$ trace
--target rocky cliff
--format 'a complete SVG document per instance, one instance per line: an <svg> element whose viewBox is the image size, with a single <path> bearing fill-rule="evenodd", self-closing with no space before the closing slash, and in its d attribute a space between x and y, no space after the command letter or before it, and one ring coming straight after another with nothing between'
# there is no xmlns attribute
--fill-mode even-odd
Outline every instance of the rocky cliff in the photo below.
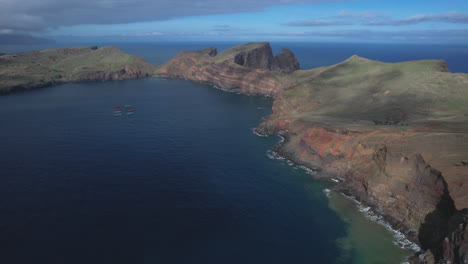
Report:
<svg viewBox="0 0 468 264"><path fill-rule="evenodd" d="M5 55L0 56L0 94L8 93L13 91L34 89L60 83L75 81L106 80L111 80L146 77L154 74L154 66L147 63L142 59L136 56L127 54L114 47L107 47L99 48L95 46L90 47L74 48L52 49L36 52L31 52L19 54Z"/></svg>
<svg viewBox="0 0 468 264"><path fill-rule="evenodd" d="M250 43L245 45L241 45L224 51L218 54L215 48L209 48L204 50L189 52L186 51L179 54L168 62L160 67L156 71L156 75L163 77L169 77L184 78L195 81L208 82L224 89L237 91L248 94L260 94L270 96L276 96L282 88L283 84L278 80L277 75L283 72L291 72L299 69L299 64L293 53L286 49L282 50L275 58L269 43Z"/></svg>
<svg viewBox="0 0 468 264"><path fill-rule="evenodd" d="M270 46L264 43L249 43L216 54L213 48L202 51L181 53L157 70L157 75L168 77L180 77L192 80L210 82L222 88L252 94L265 94L275 97L272 115L256 128L257 132L268 135L280 132L287 140L276 150L282 155L296 162L318 170L318 177L327 178L332 177L341 181L333 188L353 196L382 215L396 228L402 231L413 241L419 244L426 252L412 259L413 263L466 263L466 228L468 197L465 186L468 175L468 74L450 74L446 62L435 60L415 61L400 63L381 63L356 56L336 65L309 70L300 70L296 59L292 52L285 49L274 58Z"/></svg>

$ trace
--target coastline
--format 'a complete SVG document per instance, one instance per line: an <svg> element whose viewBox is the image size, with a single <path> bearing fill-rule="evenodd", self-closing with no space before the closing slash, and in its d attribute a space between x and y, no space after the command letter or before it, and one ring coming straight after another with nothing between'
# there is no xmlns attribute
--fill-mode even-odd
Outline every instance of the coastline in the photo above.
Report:
<svg viewBox="0 0 468 264"><path fill-rule="evenodd" d="M273 149L266 152L267 158L280 160L285 162L290 166L304 170L307 174L311 175L316 180L326 180L331 184L330 188L323 189L325 195L328 199L334 193L352 201L356 207L362 214L364 216L370 220L382 226L392 234L394 243L402 249L406 249L411 250L414 254L408 255L408 259L415 254L421 253L423 251L416 242L410 240L411 238L407 236L396 227L393 226L384 215L377 213L372 207L367 205L364 201L358 201L356 197L346 194L338 188L340 182L338 179L329 177L317 177L318 172L317 169L309 168L307 165L296 163L290 154L288 155L281 151L281 147L285 144L288 137L286 131L281 131L276 134L280 139ZM254 130L254 134L261 137L267 137L270 135L263 135Z"/></svg>
<svg viewBox="0 0 468 264"><path fill-rule="evenodd" d="M417 98L401 92L399 76L411 75L415 69L425 78L414 87L424 86L432 78L453 81L449 96L444 89L434 89L454 102L465 104L453 94L463 94L468 75L449 73L445 62L438 60L405 62L398 64L381 63L356 56L336 65L304 71L297 70L299 65L290 64L290 68L278 70L268 43L250 43L218 54L215 48L181 53L165 64L154 69L150 65L142 72L137 63L132 71L111 69L110 74L92 71L88 72L84 80L125 78L120 74L142 77L149 74L164 78L181 78L210 85L220 90L249 95L260 95L275 98L272 108L273 115L259 124L254 133L266 135L276 134L284 138L284 142L272 150L290 162L318 172L314 177L320 179L335 179L339 182L332 189L354 198L381 215L394 228L401 231L412 241L418 241L430 256L417 259L416 263L431 263L444 259L458 263L464 258L464 249L459 249L464 240L459 238L465 231L466 203L468 199L463 190L466 147L468 143L464 118L457 116L456 122L441 122L431 120L441 115L456 114L437 104L430 107L411 100L406 103L417 107L394 111L392 104L382 105L394 92L398 96L392 98ZM370 88L360 84L363 76L349 73L357 69L365 71L368 66L379 68L390 81L395 80L396 85L381 86L371 94L367 89L360 96L376 103L357 107L344 96L341 102L316 98L316 86L324 85L322 96L344 93L342 88L349 84L358 93L362 87L375 89L369 81ZM422 119L418 116L407 117L419 111L433 111L435 115L428 115L429 119ZM338 85L326 86L331 82L340 81L344 76L358 81ZM383 109L374 117L365 114L360 116L360 108L365 108L367 112ZM330 107L337 113L334 120L327 116ZM245 65L235 63L238 56L246 57ZM406 68L395 75L392 69L395 65ZM294 63L295 57L291 52L289 59ZM425 100L435 99L431 97L420 97ZM369 75L378 79L381 75ZM286 144L293 140L293 144Z"/></svg>

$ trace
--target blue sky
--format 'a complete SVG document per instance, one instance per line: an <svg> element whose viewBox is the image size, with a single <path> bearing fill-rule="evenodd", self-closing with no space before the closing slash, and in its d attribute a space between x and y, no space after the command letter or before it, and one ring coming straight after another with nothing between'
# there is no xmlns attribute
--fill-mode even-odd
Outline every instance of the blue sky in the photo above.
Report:
<svg viewBox="0 0 468 264"><path fill-rule="evenodd" d="M191 1L187 0L94 0L44 0L40 3L36 0L5 0L7 5L0 14L0 33L32 34L38 36L61 39L85 38L104 39L160 41L194 41L211 40L242 41L268 41L273 40L296 41L378 42L468 43L468 1L462 0L436 1L432 0L426 1L395 0L391 1L372 0L259 0L255 1L239 0L224 1L208 0Z"/></svg>

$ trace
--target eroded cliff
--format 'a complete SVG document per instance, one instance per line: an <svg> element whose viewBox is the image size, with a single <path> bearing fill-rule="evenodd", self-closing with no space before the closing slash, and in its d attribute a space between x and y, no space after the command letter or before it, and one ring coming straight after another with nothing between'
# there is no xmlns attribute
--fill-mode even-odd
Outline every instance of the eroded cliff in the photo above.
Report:
<svg viewBox="0 0 468 264"><path fill-rule="evenodd" d="M182 52L165 64L160 67L156 70L156 76L169 77L184 78L195 81L206 82L212 83L221 88L229 90L233 90L248 94L260 94L274 97L279 93L283 86L277 76L283 72L291 72L299 69L299 64L293 53L285 49L281 53L274 57L269 43L251 43L226 50L218 54L215 48L209 48L204 50L188 52L189 51Z"/></svg>

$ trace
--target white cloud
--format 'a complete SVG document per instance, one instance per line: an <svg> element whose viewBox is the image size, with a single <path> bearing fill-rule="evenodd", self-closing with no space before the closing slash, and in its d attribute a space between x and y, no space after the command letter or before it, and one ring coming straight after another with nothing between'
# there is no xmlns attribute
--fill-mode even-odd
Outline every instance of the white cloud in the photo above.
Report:
<svg viewBox="0 0 468 264"><path fill-rule="evenodd" d="M61 26L66 26L84 24L119 24L150 21L164 20L179 17L199 15L218 14L261 11L270 6L289 4L307 4L321 2L333 2L345 0L258 0L254 1L248 0L225 1L215 0L133 0L12 0L0 0L0 29L11 28L10 29L36 31Z"/></svg>
<svg viewBox="0 0 468 264"><path fill-rule="evenodd" d="M380 25L401 26L408 25L417 24L425 22L444 22L449 23L468 24L468 13L457 12L451 11L453 12L447 12L435 14L421 14L415 15L407 18L401 19L387 20L375 21L371 21L364 24L368 25L375 25L382 26Z"/></svg>

